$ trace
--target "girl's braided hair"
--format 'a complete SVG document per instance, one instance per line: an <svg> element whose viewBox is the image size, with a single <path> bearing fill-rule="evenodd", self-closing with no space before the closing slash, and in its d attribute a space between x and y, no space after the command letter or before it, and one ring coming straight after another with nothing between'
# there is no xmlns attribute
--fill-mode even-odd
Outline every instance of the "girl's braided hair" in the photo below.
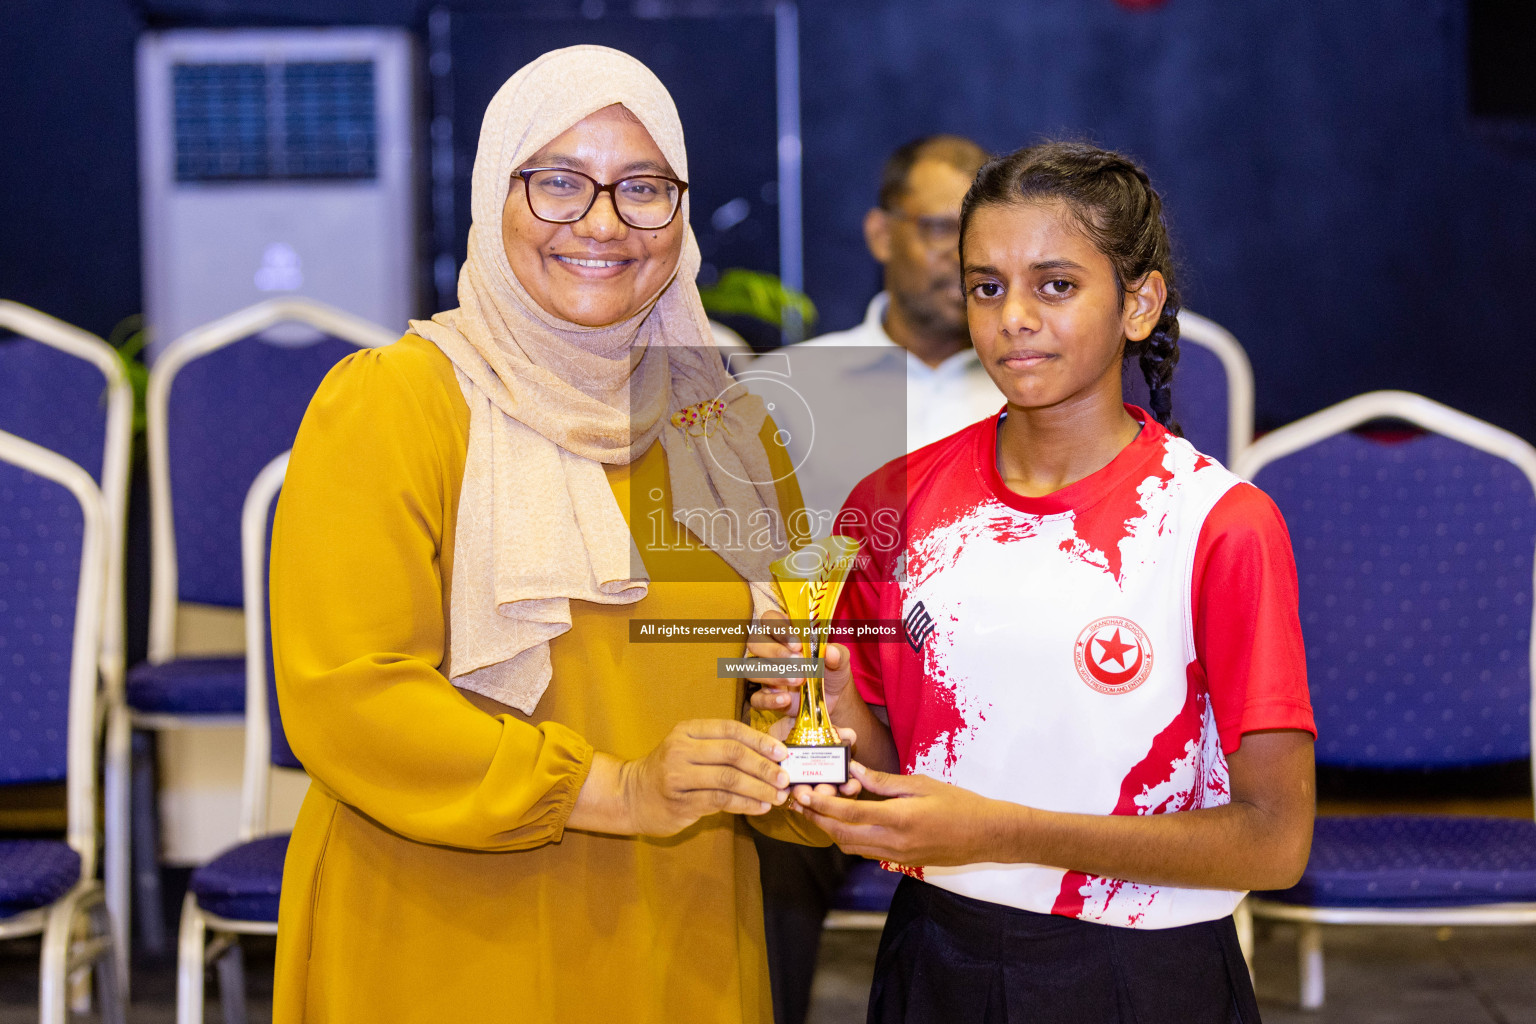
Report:
<svg viewBox="0 0 1536 1024"><path fill-rule="evenodd" d="M1048 142L993 159L983 166L963 200L961 215L961 241L972 216L979 207L1047 200L1063 200L1089 239L1108 258L1122 292L1154 270L1161 272L1167 287L1167 296L1154 331L1142 342L1126 341L1124 358L1137 357L1150 392L1151 412L1160 423L1177 434L1181 430L1172 417L1172 377L1179 358L1179 296L1175 286L1170 242L1158 193L1153 189L1145 172L1127 157L1081 142Z"/></svg>

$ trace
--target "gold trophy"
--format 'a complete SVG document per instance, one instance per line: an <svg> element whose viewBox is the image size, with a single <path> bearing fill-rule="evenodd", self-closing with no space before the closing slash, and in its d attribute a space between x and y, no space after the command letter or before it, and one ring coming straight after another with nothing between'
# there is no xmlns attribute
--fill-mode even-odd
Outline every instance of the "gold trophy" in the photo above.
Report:
<svg viewBox="0 0 1536 1024"><path fill-rule="evenodd" d="M784 600L787 614L802 641L802 656L818 660L824 673L824 658L833 612L861 543L846 536L832 536L808 544L770 566ZM832 722L826 701L823 674L806 675L798 713L791 731L785 741L790 753L781 764L789 776L789 784L844 783L848 780L849 751Z"/></svg>

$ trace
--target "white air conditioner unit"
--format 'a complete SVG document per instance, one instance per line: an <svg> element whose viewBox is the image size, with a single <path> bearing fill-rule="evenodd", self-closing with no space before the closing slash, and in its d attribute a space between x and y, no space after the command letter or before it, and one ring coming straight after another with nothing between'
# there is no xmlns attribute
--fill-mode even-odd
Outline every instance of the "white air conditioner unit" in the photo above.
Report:
<svg viewBox="0 0 1536 1024"><path fill-rule="evenodd" d="M404 31L384 29L236 30L172 30L146 34L139 40L137 66L145 314L154 350L195 327L266 298L288 294L311 297L401 332L416 313L416 227L413 170L413 71L411 38Z"/></svg>

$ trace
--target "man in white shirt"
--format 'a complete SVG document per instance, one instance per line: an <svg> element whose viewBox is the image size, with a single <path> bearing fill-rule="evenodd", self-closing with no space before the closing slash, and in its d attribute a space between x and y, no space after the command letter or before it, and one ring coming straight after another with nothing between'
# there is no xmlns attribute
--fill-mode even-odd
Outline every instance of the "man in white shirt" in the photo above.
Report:
<svg viewBox="0 0 1536 1024"><path fill-rule="evenodd" d="M885 164L876 205L864 216L864 234L871 254L883 266L884 290L871 300L865 320L853 329L830 333L763 357L744 378L781 373L805 402L775 402L774 419L785 431L806 507L821 516L826 528L855 483L891 459L937 440L998 411L1004 402L972 349L967 331L958 252L960 204L975 174L988 155L973 141L950 134L920 138L896 150Z"/></svg>
<svg viewBox="0 0 1536 1024"><path fill-rule="evenodd" d="M876 206L865 215L864 232L870 252L884 268L884 290L872 300L862 324L759 357L739 377L764 397L794 463L807 510L818 518L811 533L824 536L853 485L888 461L997 413L1005 402L972 349L968 334L958 252L960 204L972 180L989 155L975 142L951 134L914 140L895 151L885 163ZM835 848L800 847L756 835L761 863L767 940L776 1024L801 1024L806 1015L823 919L852 859Z"/></svg>

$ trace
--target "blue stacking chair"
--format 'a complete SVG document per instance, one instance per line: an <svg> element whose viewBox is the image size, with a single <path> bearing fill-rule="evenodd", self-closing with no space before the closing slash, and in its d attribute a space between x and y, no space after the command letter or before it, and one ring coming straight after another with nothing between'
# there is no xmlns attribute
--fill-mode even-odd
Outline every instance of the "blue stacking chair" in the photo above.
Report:
<svg viewBox="0 0 1536 1024"><path fill-rule="evenodd" d="M117 354L101 338L24 305L0 299L0 428L66 457L89 472L104 498L107 518L106 606L101 625L101 671L104 710L122 694L124 667L124 609L123 590L126 522L133 412L133 393ZM126 996L128 977L128 866L125 851L110 851L104 871L108 901L115 926L120 970ZM108 814L123 803L117 793L106 795ZM126 747L128 738L125 730L107 740Z"/></svg>
<svg viewBox="0 0 1536 1024"><path fill-rule="evenodd" d="M1536 571L1536 448L1510 433L1417 395L1386 391L1360 395L1265 436L1239 457L1236 468L1276 500L1290 531L1297 562L1310 687L1319 736L1316 752L1319 765L1371 769L1443 769L1528 759L1532 750L1533 575ZM1463 925L1536 924L1536 821L1477 817L1379 815L1318 818L1309 862L1299 885L1248 899L1254 917L1300 923L1301 1003L1308 1009L1323 1005L1322 924ZM1426 433L1386 442L1351 431L1381 418L1407 422Z"/></svg>
<svg viewBox="0 0 1536 1024"><path fill-rule="evenodd" d="M1245 352L1233 335L1209 319L1186 310L1180 312L1180 358L1173 380L1173 413L1186 437L1197 449L1227 465L1252 442L1254 413L1254 382L1251 366ZM1137 362L1132 359L1127 365L1123 380L1124 401L1149 409L1149 393Z"/></svg>
<svg viewBox="0 0 1536 1024"><path fill-rule="evenodd" d="M177 624L185 603L237 610L242 606L239 515L248 487L265 464L291 446L304 412L322 378L340 359L362 347L376 347L396 341L395 333L309 299L283 298L260 303L184 335L168 344L152 365L146 401L151 497L151 599L147 661L128 671L124 703L131 728L143 731L240 724L244 720L245 669L242 657L186 656ZM152 951L163 947L150 747L136 737L132 766L134 818L131 828L108 833L109 847L126 849L133 840L143 940ZM118 783L131 772L127 757L109 757L108 778Z"/></svg>
<svg viewBox="0 0 1536 1024"><path fill-rule="evenodd" d="M97 711L100 633L105 606L109 520L101 493L85 470L61 456L9 433L0 432L0 784L66 783L68 822L65 840L0 839L0 939L42 935L39 995L41 1024L63 1024L67 1017L69 980L83 970L95 969L104 1019L122 1023L124 1012L110 913L95 873L98 836L96 825Z"/></svg>
<svg viewBox="0 0 1536 1024"><path fill-rule="evenodd" d="M241 820L238 844L193 872L181 916L178 962L178 1024L201 1024L204 1000L204 967L210 961L218 964L224 1024L243 1024L245 1018L239 934L276 935L283 866L290 834L271 834L268 824L268 799L272 767L303 769L287 743L276 698L268 623L267 578L273 513L290 457L286 451L261 470L248 492L240 520L246 636L245 754L241 796ZM213 944L207 942L210 930L215 936Z"/></svg>

